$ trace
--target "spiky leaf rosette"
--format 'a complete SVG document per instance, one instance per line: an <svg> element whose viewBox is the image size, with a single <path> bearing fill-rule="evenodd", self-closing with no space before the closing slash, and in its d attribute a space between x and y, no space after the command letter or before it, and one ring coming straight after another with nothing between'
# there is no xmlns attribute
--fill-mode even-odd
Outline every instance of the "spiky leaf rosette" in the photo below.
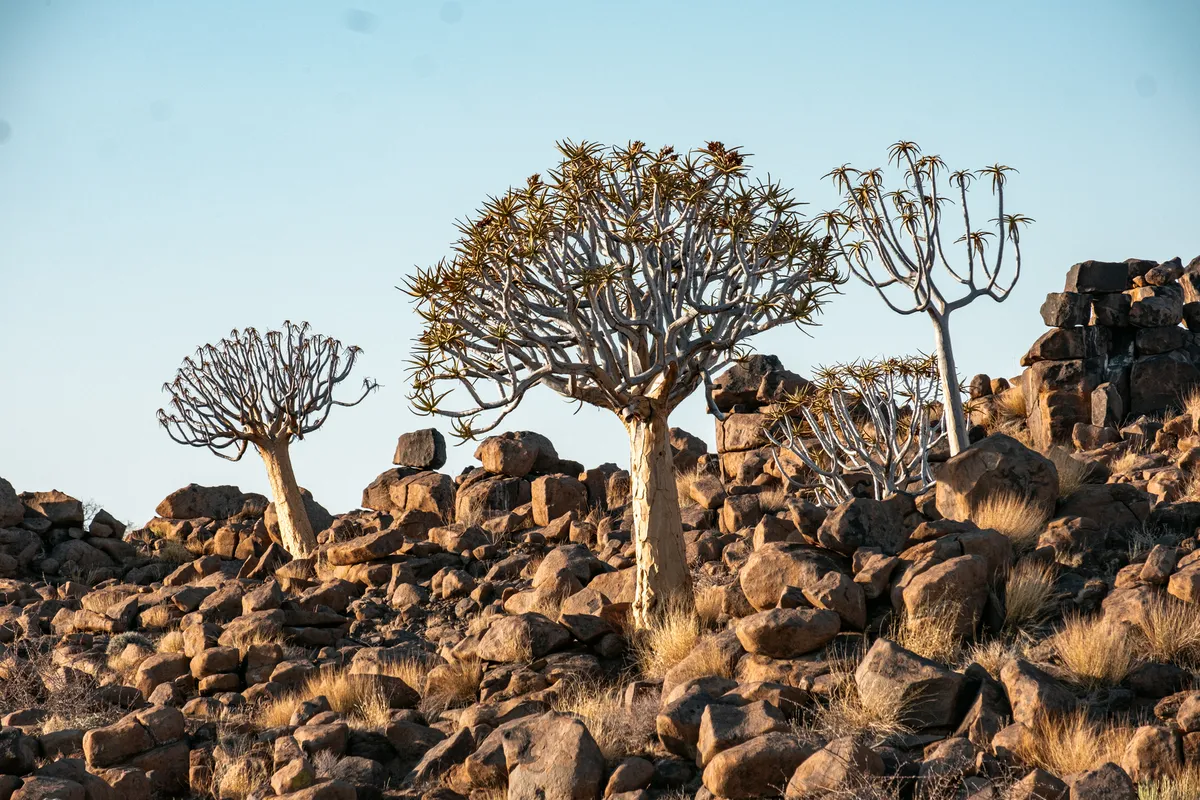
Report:
<svg viewBox="0 0 1200 800"><path fill-rule="evenodd" d="M831 262L828 237L817 236L790 193L771 180L750 181L743 153L716 142L682 156L668 146L654 152L638 141L622 147L567 142L557 145L563 159L553 170L486 202L474 217L461 223L453 255L429 269L420 269L404 286L424 323L411 363L412 401L418 413L452 416L456 433L464 439L494 429L534 385L546 385L564 397L634 416L650 400L668 411L739 354L739 345L752 336L784 323L812 324L826 297L841 280ZM447 410L442 403L453 387L462 387L470 399L465 410Z"/></svg>

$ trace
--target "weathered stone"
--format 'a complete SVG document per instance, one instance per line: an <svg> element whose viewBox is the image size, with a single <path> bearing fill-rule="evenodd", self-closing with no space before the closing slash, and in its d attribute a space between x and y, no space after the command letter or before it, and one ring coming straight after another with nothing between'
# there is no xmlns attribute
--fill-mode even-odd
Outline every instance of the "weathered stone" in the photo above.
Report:
<svg viewBox="0 0 1200 800"><path fill-rule="evenodd" d="M778 658L794 658L821 648L836 636L840 628L840 619L835 612L817 609L777 608L751 615L739 621L736 630L738 638L748 652Z"/></svg>
<svg viewBox="0 0 1200 800"><path fill-rule="evenodd" d="M855 671L855 680L860 696L871 702L870 698L887 698L900 703L904 719L916 730L931 727L953 727L958 723L960 696L965 685L964 676L906 650L890 640L880 638L875 641Z"/></svg>
<svg viewBox="0 0 1200 800"><path fill-rule="evenodd" d="M908 542L901 517L894 506L871 498L854 498L839 505L830 512L818 530L818 541L822 546L846 556L852 555L859 547L878 547L884 554L895 555L902 551Z"/></svg>
<svg viewBox="0 0 1200 800"><path fill-rule="evenodd" d="M815 750L809 745L803 744L792 734L780 732L771 732L720 752L705 767L703 775L704 787L716 797L740 800L777 795L797 769Z"/></svg>
<svg viewBox="0 0 1200 800"><path fill-rule="evenodd" d="M1140 358L1134 361L1130 375L1130 413L1134 415L1156 413L1175 404L1200 382L1200 368L1182 351L1174 351Z"/></svg>
<svg viewBox="0 0 1200 800"><path fill-rule="evenodd" d="M1041 316L1045 324L1049 327L1067 328L1077 326L1087 325L1089 321L1090 305L1090 299L1089 295L1072 292L1063 292L1061 293L1048 293L1045 300L1040 309Z"/></svg>
<svg viewBox="0 0 1200 800"><path fill-rule="evenodd" d="M399 437L392 464L424 470L436 470L445 465L447 456L445 439L436 428L427 428L403 434Z"/></svg>
<svg viewBox="0 0 1200 800"><path fill-rule="evenodd" d="M937 509L947 520L968 520L988 500L1007 495L1023 499L1049 517L1054 511L1058 496L1058 476L1053 461L1003 434L994 434L967 448L946 462L938 473L937 490Z"/></svg>
<svg viewBox="0 0 1200 800"><path fill-rule="evenodd" d="M1040 719L1073 710L1076 705L1075 697L1053 677L1023 659L1012 659L1003 666L1000 677L1007 693L1015 721L1029 725Z"/></svg>

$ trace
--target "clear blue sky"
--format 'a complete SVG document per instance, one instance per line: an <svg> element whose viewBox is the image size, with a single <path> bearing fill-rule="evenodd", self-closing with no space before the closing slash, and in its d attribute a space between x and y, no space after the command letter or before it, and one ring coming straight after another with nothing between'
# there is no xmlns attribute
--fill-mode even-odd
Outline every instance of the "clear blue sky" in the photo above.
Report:
<svg viewBox="0 0 1200 800"><path fill-rule="evenodd" d="M154 421L163 383L194 348L239 326L269 327L290 318L366 348L361 370L384 384L362 407L336 410L326 427L293 451L300 481L335 513L357 506L361 488L389 464L397 434L429 423L407 411L403 367L417 323L397 285L414 265L428 265L447 253L455 222L490 195L552 165L556 138L695 146L711 138L745 146L753 161L821 210L835 199L822 174L837 164L879 165L895 139L914 139L958 168L1001 162L1015 166L1009 206L1038 220L1025 234L1026 274L1007 304L980 303L955 318L962 374L1013 375L1022 352L1042 330L1037 308L1072 263L1086 259L1194 257L1200 250L1200 4L1193 2L773 2L508 0L203 3L58 0L5 0L0 5L0 473L21 490L60 488L141 524L161 497L186 482L227 483L266 492L262 465L252 453L239 465L172 443ZM932 335L925 320L895 318L872 296L857 288L836 300L811 338L787 330L758 342L799 372L821 362L930 348ZM627 463L625 432L607 412L581 411L544 392L511 418L512 427L546 432L566 458ZM712 424L695 401L672 421L712 441ZM450 470L469 464L472 447L453 449Z"/></svg>

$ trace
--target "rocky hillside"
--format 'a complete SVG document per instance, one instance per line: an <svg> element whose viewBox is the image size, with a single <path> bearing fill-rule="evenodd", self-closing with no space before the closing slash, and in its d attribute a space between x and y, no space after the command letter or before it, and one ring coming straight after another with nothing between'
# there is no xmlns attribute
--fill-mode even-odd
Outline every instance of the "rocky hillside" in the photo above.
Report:
<svg viewBox="0 0 1200 800"><path fill-rule="evenodd" d="M834 507L821 507L782 474L763 431L783 397L808 383L770 355L746 359L716 386L718 452L683 430L671 432L695 603L679 602L645 632L627 626L635 579L628 473L612 464L591 467L566 459L539 433L510 432L479 443L476 467L456 476L443 473L446 443L432 428L401 435L392 466L363 490L362 508L336 515L304 496L321 547L312 558L292 558L281 548L274 508L264 497L229 486L180 488L161 502L153 519L134 531L58 491L20 493L0 479L0 799L147 800L151 797L485 800L833 798L1023 799L1200 798L1200 351L1188 326L1200 319L1191 281L1200 264L1079 264L1041 310L1052 330L1032 345L1021 377L971 380L972 446L952 459L943 448L930 454L936 485L877 501L868 489Z"/></svg>

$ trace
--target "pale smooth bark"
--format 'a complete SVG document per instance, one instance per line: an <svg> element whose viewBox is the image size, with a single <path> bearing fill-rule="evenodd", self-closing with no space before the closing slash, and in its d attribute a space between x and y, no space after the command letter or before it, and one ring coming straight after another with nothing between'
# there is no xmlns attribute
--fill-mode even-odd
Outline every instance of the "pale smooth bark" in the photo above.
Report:
<svg viewBox="0 0 1200 800"><path fill-rule="evenodd" d="M937 354L945 414L944 414L951 456L958 455L967 445L967 434L964 408L958 381L949 327L948 314L938 314L931 311L930 316L934 324Z"/></svg>
<svg viewBox="0 0 1200 800"><path fill-rule="evenodd" d="M282 544L285 550L294 557L302 557L316 549L317 543L290 460L288 442L278 442L268 448L259 447L259 452L265 464L276 510Z"/></svg>
<svg viewBox="0 0 1200 800"><path fill-rule="evenodd" d="M692 600L691 579L687 564L667 417L662 411L654 411L648 419L634 418L626 422L631 444L631 501L634 518L634 539L636 547L636 591L632 611L634 626L640 629L649 626L657 613L664 611L668 603L690 604Z"/></svg>

